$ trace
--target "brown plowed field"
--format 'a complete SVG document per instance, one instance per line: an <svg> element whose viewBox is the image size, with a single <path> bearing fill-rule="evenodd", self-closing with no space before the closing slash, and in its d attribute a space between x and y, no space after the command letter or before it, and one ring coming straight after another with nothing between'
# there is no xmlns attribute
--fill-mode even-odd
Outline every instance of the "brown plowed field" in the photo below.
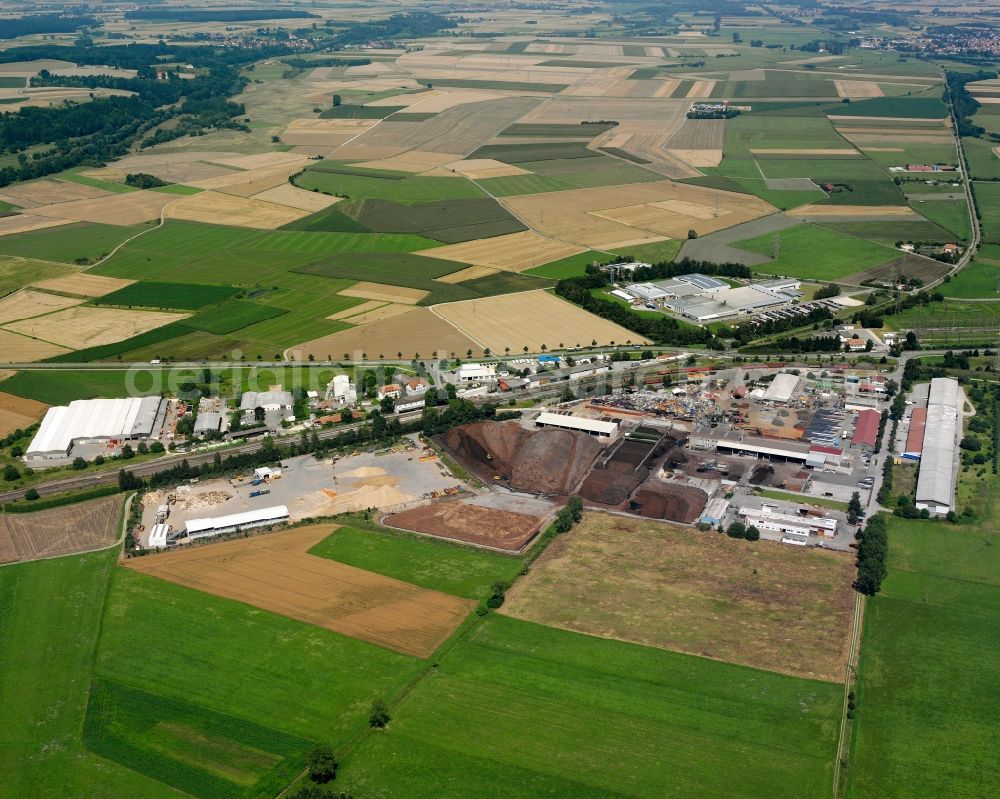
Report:
<svg viewBox="0 0 1000 799"><path fill-rule="evenodd" d="M0 515L0 563L26 561L91 551L112 545L118 539L124 495L120 494L90 502L32 513Z"/></svg>
<svg viewBox="0 0 1000 799"><path fill-rule="evenodd" d="M127 561L127 567L188 587L235 600L400 652L425 658L431 655L465 618L475 603L309 554L308 550L335 531L336 525L317 524L288 531L206 545Z"/></svg>
<svg viewBox="0 0 1000 799"><path fill-rule="evenodd" d="M40 420L49 406L44 403L35 400L17 396L0 391L0 436L4 436L18 429L23 429Z"/></svg>
<svg viewBox="0 0 1000 799"><path fill-rule="evenodd" d="M387 517L385 523L391 526L444 538L515 552L521 550L536 534L541 524L541 519L535 516L493 508L467 504L460 500L453 500L412 509Z"/></svg>
<svg viewBox="0 0 1000 799"><path fill-rule="evenodd" d="M792 547L765 540L749 542L666 524L597 513L586 513L583 522L566 535L559 536L508 593L501 613L532 622L731 662L805 678L839 681L843 678L854 599L851 583L854 567L852 554Z"/></svg>
<svg viewBox="0 0 1000 799"><path fill-rule="evenodd" d="M534 432L527 431L514 422L490 422L486 421L453 428L443 438L444 445L458 461L488 481L498 475L515 489L536 493L565 494L573 492L602 450L602 445L587 434L549 428Z"/></svg>
<svg viewBox="0 0 1000 799"><path fill-rule="evenodd" d="M949 272L949 266L931 259L913 255L906 255L870 269L842 278L843 282L853 285L861 285L864 281L883 282L889 282L894 277L920 278L925 284L939 279Z"/></svg>

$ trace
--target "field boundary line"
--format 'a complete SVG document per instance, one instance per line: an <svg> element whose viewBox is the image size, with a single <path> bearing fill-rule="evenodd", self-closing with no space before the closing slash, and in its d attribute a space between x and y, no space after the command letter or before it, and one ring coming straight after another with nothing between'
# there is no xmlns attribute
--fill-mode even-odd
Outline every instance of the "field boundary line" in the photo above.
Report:
<svg viewBox="0 0 1000 799"><path fill-rule="evenodd" d="M846 771L847 767L842 765L847 739L848 718L850 695L852 688L852 678L856 671L856 663L859 655L861 630L864 611L864 595L856 593L854 611L852 617L852 628L851 643L845 671L844 691L837 750L834 766L834 772L832 790L833 799L838 799L841 795L842 772Z"/></svg>

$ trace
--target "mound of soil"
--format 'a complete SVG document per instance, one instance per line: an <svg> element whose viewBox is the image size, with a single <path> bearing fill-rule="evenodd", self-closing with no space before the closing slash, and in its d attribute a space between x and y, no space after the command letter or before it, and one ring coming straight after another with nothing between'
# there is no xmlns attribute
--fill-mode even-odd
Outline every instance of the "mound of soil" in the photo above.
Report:
<svg viewBox="0 0 1000 799"><path fill-rule="evenodd" d="M598 441L583 433L548 428L535 432L526 431L515 422L496 422L484 421L453 428L443 438L443 444L452 456L461 464L487 481L498 476L516 489L536 493L566 494L572 492L582 479L603 448Z"/></svg>
<svg viewBox="0 0 1000 799"><path fill-rule="evenodd" d="M408 510L387 517L386 523L392 526L445 538L512 551L518 551L537 534L542 521L540 517L498 509L468 504L460 500L437 503Z"/></svg>
<svg viewBox="0 0 1000 799"><path fill-rule="evenodd" d="M697 519L707 503L707 494L699 489L687 486L650 481L633 497L627 509L631 512L642 517L692 523Z"/></svg>

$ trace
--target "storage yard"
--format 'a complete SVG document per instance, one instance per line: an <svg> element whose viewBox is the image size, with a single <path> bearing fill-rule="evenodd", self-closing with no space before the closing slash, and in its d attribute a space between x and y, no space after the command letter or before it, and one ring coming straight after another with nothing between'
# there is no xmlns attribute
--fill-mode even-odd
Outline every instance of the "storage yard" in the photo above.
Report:
<svg viewBox="0 0 1000 799"><path fill-rule="evenodd" d="M142 541L146 545L161 506L167 505L170 513L166 520L174 532L184 531L190 521L246 513L285 505L291 521L375 508L385 511L399 510L410 504L455 491L459 485L436 457L420 448L413 439L407 438L404 444L391 449L360 453L333 460L318 461L311 456L301 456L287 460L267 478L256 477L250 473L230 479L218 479L183 485L170 490L148 492L144 497ZM176 542L182 545L185 540L182 536Z"/></svg>

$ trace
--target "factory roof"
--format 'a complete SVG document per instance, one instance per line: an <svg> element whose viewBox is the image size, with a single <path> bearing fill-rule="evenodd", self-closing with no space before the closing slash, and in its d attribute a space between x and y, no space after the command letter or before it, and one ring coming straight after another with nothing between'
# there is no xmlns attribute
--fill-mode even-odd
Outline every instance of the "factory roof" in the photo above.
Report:
<svg viewBox="0 0 1000 799"><path fill-rule="evenodd" d="M928 406L924 438L915 496L918 503L934 502L940 505L951 506L954 480L956 436L958 421L958 408L939 404Z"/></svg>
<svg viewBox="0 0 1000 799"><path fill-rule="evenodd" d="M859 412L852 440L853 444L863 444L873 447L876 445L881 418L881 414L877 411L873 409L866 409Z"/></svg>
<svg viewBox="0 0 1000 799"><path fill-rule="evenodd" d="M723 281L698 273L686 274L678 277L678 279L691 284L703 290L709 290L717 288L721 288L729 285Z"/></svg>
<svg viewBox="0 0 1000 799"><path fill-rule="evenodd" d="M221 427L223 417L221 413L212 411L208 412L199 413L195 421L194 428L194 432L209 431L218 431Z"/></svg>
<svg viewBox="0 0 1000 799"><path fill-rule="evenodd" d="M928 400L928 407L937 404L947 405L956 408L958 407L958 384L956 380L952 378L939 377L931 379Z"/></svg>
<svg viewBox="0 0 1000 799"><path fill-rule="evenodd" d="M281 520L289 516L288 508L283 505L253 510L220 517L211 517L187 520L185 527L188 534L248 525L264 522Z"/></svg>
<svg viewBox="0 0 1000 799"><path fill-rule="evenodd" d="M927 418L927 408L913 408L911 415L909 428L905 445L904 454L920 455L922 451Z"/></svg>
<svg viewBox="0 0 1000 799"><path fill-rule="evenodd" d="M604 435L612 435L618 431L619 426L617 422L611 422L565 415L548 412L542 412L536 420L536 424L597 433Z"/></svg>
<svg viewBox="0 0 1000 799"><path fill-rule="evenodd" d="M788 402L792 397L799 383L799 376L788 373L778 373L774 378L766 390L763 397L764 401L783 402Z"/></svg>
<svg viewBox="0 0 1000 799"><path fill-rule="evenodd" d="M150 436L161 401L159 396L138 398L76 400L65 406L57 406L48 410L36 434L28 448L28 454L41 453L68 452L74 440L83 439L108 439Z"/></svg>
<svg viewBox="0 0 1000 799"><path fill-rule="evenodd" d="M749 286L741 286L736 288L730 288L718 292L714 295L715 299L729 306L743 310L751 310L757 308L794 302L795 297L777 292L765 291Z"/></svg>
<svg viewBox="0 0 1000 799"><path fill-rule="evenodd" d="M242 395L240 405L241 410L253 410L257 407L263 407L269 405L277 405L281 407L291 408L293 404L293 398L290 392L284 391L269 391L259 392L247 391Z"/></svg>

